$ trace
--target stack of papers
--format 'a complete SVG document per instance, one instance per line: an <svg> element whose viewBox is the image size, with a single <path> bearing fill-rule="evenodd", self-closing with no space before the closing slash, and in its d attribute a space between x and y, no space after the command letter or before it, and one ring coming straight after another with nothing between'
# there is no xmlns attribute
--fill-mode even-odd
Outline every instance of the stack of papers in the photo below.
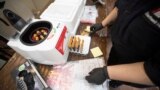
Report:
<svg viewBox="0 0 160 90"><path fill-rule="evenodd" d="M96 23L96 19L98 16L98 12L95 5L91 6L85 6L85 8L81 18L81 22L84 23L89 23L93 24Z"/></svg>
<svg viewBox="0 0 160 90"><path fill-rule="evenodd" d="M85 80L85 76L87 76L89 72L95 68L99 67L103 67L105 64L104 60L102 59L104 58L95 58L91 59L76 61L71 61L67 63L64 65L62 65L54 66L52 70L51 70L47 79L47 84L54 90L108 90L108 82L106 81L101 85L97 85L89 83Z"/></svg>

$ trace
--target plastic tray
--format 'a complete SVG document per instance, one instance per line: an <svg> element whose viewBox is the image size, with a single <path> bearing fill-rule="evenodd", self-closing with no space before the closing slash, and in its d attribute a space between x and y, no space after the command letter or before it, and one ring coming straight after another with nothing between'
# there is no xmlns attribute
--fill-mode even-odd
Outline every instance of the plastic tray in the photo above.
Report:
<svg viewBox="0 0 160 90"><path fill-rule="evenodd" d="M82 52L81 53L79 49L79 51L71 49L70 50L71 53L84 54L84 55L88 54L90 46L91 41L91 37L87 36L76 35L77 38L78 36L81 40L85 40L84 41Z"/></svg>

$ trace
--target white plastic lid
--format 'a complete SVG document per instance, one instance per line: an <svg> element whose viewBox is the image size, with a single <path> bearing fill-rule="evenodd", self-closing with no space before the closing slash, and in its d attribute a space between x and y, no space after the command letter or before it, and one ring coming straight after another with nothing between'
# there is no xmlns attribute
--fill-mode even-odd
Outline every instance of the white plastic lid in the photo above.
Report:
<svg viewBox="0 0 160 90"><path fill-rule="evenodd" d="M50 6L41 14L40 18L45 19L50 19L48 20L52 19L50 20L54 19L52 20L65 21L72 21L76 14L78 7L75 5L71 5L59 3L54 4L56 3L54 3L50 4Z"/></svg>
<svg viewBox="0 0 160 90"><path fill-rule="evenodd" d="M85 0L55 0L55 2L59 3L63 3L62 2L66 4L73 4L77 5L82 3L83 1L87 1Z"/></svg>

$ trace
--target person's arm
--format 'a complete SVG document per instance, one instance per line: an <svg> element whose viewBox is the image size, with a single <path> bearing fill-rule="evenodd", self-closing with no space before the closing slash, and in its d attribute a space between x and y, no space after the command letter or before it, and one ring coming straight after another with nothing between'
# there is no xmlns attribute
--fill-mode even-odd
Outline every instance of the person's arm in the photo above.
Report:
<svg viewBox="0 0 160 90"><path fill-rule="evenodd" d="M136 63L127 64L115 65L102 67L96 68L91 71L87 77L86 75L86 80L90 83L94 83L98 85L102 84L106 79L109 79L122 81L127 82L140 84L147 85L154 85L152 81L149 78L145 72L144 67L144 62L138 62Z"/></svg>
<svg viewBox="0 0 160 90"><path fill-rule="evenodd" d="M144 61L146 62L141 62L126 64L115 65L107 66L103 67L95 68L90 72L89 71L89 75L85 77L88 82L91 83L97 84L101 84L107 79L117 80L127 82L141 84L148 85L159 86L160 88L160 77L159 79L160 73L160 51L159 51L152 57L148 59Z"/></svg>
<svg viewBox="0 0 160 90"><path fill-rule="evenodd" d="M118 12L118 8L117 7L113 7L115 8L110 12L108 16L106 16L106 18L100 23L93 24L90 28L90 32L91 30L90 35L91 35L96 32L109 25L114 21L115 21L115 20L117 17Z"/></svg>
<svg viewBox="0 0 160 90"><path fill-rule="evenodd" d="M104 27L109 25L113 22L114 22L117 17L118 12L118 8L116 7L113 8L113 9L109 14L102 22L102 26Z"/></svg>
<svg viewBox="0 0 160 90"><path fill-rule="evenodd" d="M117 65L109 66L107 67L109 78L110 76L110 79L123 81L136 83L148 85L154 85L153 83L146 74L144 68L144 64L143 62L139 62L137 63L127 64Z"/></svg>

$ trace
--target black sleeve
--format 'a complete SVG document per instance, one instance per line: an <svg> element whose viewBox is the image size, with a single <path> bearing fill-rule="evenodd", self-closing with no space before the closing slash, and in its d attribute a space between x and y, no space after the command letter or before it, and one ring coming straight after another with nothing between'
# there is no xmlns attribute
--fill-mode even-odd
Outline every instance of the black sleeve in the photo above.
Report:
<svg viewBox="0 0 160 90"><path fill-rule="evenodd" d="M116 0L115 5L115 7L119 8L118 9L126 7L125 6L125 4L129 1L121 0Z"/></svg>
<svg viewBox="0 0 160 90"><path fill-rule="evenodd" d="M119 1L121 0L116 0L115 5L115 7L119 8Z"/></svg>
<svg viewBox="0 0 160 90"><path fill-rule="evenodd" d="M150 79L155 85L160 87L160 49L159 52L158 52L150 59L145 62L144 63L144 68L146 73Z"/></svg>

